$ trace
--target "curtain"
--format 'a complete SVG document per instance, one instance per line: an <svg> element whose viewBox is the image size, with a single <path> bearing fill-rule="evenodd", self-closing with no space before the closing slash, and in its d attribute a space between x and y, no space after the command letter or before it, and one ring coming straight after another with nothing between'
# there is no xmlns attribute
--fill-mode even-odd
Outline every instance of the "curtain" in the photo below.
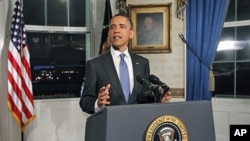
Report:
<svg viewBox="0 0 250 141"><path fill-rule="evenodd" d="M187 64L186 75L187 73L186 94L187 92L186 99L187 101L200 100L211 100L211 93L208 88L209 88L209 80L210 66L212 65L216 52L217 47L222 29L228 6L230 0L188 0L188 4L186 10L186 32L187 54Z"/></svg>

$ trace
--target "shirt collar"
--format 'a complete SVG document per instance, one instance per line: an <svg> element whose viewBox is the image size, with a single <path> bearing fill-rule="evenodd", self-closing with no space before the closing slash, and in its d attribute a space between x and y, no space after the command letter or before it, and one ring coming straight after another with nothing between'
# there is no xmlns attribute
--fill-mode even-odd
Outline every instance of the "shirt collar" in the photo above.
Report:
<svg viewBox="0 0 250 141"><path fill-rule="evenodd" d="M111 54L112 56L116 58L121 57L119 55L122 53L126 55L128 57L129 56L128 49L128 48L123 52L121 52L117 50L116 50L112 47L110 48Z"/></svg>

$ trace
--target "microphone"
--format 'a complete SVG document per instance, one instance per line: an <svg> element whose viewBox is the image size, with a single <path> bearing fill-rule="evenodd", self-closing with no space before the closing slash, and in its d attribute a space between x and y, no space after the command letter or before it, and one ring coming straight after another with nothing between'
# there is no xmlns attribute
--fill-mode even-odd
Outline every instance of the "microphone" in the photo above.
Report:
<svg viewBox="0 0 250 141"><path fill-rule="evenodd" d="M161 102L162 94L162 88L161 88L157 85L150 82L145 78L141 76L137 76L136 78L139 83L143 84L143 85L148 87L148 89L149 87L152 92L153 90L155 102L159 103Z"/></svg>
<svg viewBox="0 0 250 141"><path fill-rule="evenodd" d="M144 77L139 75L139 76L136 77L137 81L145 86L146 86L151 89L151 90L155 92L157 89L158 91L159 86L154 84L150 82L145 78Z"/></svg>
<svg viewBox="0 0 250 141"><path fill-rule="evenodd" d="M165 94L167 91L169 91L170 88L164 83L161 81L160 80L158 77L152 74L149 76L149 81L157 85L159 85L163 90Z"/></svg>

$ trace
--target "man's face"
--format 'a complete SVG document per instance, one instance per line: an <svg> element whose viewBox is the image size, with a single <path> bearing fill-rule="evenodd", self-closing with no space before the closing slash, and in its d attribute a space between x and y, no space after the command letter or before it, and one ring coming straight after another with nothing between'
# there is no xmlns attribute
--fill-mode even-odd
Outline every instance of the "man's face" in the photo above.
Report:
<svg viewBox="0 0 250 141"><path fill-rule="evenodd" d="M109 40L114 48L121 51L127 50L126 49L128 45L129 40L133 37L134 34L132 30L131 31L131 26L127 18L126 18L122 16L117 16L112 19L110 23L109 34Z"/></svg>
<svg viewBox="0 0 250 141"><path fill-rule="evenodd" d="M145 24L146 30L152 30L153 28L153 20L151 18L147 18L146 20L145 18Z"/></svg>

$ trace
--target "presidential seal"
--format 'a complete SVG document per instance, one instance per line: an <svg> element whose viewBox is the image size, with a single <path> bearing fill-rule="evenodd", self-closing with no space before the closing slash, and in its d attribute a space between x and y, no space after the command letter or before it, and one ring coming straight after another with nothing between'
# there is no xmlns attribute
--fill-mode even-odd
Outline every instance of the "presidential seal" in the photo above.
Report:
<svg viewBox="0 0 250 141"><path fill-rule="evenodd" d="M145 137L145 141L188 141L188 135L187 130L185 126L182 121L178 118L174 116L170 115L164 115L157 118L151 122L146 131Z"/></svg>

